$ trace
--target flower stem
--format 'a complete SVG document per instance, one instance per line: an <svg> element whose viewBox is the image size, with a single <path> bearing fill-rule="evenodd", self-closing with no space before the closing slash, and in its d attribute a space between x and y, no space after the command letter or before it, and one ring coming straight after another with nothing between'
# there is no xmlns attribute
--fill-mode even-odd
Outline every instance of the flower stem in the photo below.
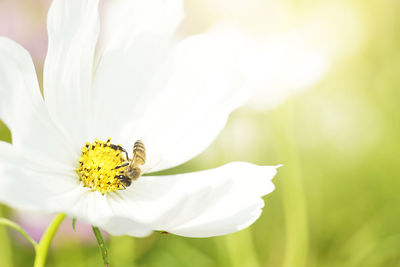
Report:
<svg viewBox="0 0 400 267"><path fill-rule="evenodd" d="M12 221L5 218L0 218L0 225L2 225L10 227L14 229L20 233L23 236L31 243L35 250L36 250L37 246L37 244L22 228L17 224Z"/></svg>
<svg viewBox="0 0 400 267"><path fill-rule="evenodd" d="M104 240L100 231L98 227L92 226L92 229L93 231L99 246L99 248L100 248L103 260L105 266L107 267L109 266L108 253L107 248L106 248Z"/></svg>
<svg viewBox="0 0 400 267"><path fill-rule="evenodd" d="M1 253L0 262L0 266L14 266L13 264L12 249L10 240L7 232L5 228L6 227L0 227L0 249ZM4 216L4 208L1 204L0 207L0 216Z"/></svg>
<svg viewBox="0 0 400 267"><path fill-rule="evenodd" d="M44 267L46 260L50 244L55 234L66 215L61 213L60 212L53 220L42 237L41 241L39 243L36 248L36 255L34 263L34 267Z"/></svg>
<svg viewBox="0 0 400 267"><path fill-rule="evenodd" d="M258 259L257 253L254 242L252 232L252 228L248 228L244 230L237 233L228 235L224 238L227 243L227 249L229 254L231 266L236 267L245 266L249 266L258 267L261 265Z"/></svg>
<svg viewBox="0 0 400 267"><path fill-rule="evenodd" d="M307 265L307 259L309 242L308 237L308 224L306 198L305 197L302 173L299 155L295 137L296 130L294 124L294 119L293 100L289 99L286 105L282 107L281 115L276 122L277 135L276 139L280 148L279 154L285 167L280 170L280 175L284 178L280 180L285 219L286 243L285 255L282 266L287 267L295 266L298 267L303 267Z"/></svg>

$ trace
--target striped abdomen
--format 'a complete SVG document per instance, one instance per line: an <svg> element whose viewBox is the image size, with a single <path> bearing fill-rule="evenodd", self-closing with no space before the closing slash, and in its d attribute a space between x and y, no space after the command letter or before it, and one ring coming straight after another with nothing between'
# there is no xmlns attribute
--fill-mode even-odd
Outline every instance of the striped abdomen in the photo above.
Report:
<svg viewBox="0 0 400 267"><path fill-rule="evenodd" d="M142 141L138 140L134 143L133 150L133 161L131 161L140 165L144 165L146 160L146 154L144 145Z"/></svg>

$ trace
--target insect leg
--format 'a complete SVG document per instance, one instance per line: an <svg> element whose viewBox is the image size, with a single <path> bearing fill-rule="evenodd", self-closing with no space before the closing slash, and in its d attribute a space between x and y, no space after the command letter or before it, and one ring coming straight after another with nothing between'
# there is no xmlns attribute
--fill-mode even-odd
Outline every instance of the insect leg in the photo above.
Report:
<svg viewBox="0 0 400 267"><path fill-rule="evenodd" d="M113 149L115 150L124 152L126 155L127 160L130 161L128 153L124 148L119 145L110 144L109 146Z"/></svg>
<svg viewBox="0 0 400 267"><path fill-rule="evenodd" d="M126 162L121 165L116 166L114 169L117 169L128 166L130 163L128 162Z"/></svg>

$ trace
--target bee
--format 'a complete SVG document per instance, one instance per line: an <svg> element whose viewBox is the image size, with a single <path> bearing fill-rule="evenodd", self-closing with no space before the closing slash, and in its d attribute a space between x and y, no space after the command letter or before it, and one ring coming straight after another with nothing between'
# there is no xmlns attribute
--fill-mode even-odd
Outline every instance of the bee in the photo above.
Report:
<svg viewBox="0 0 400 267"><path fill-rule="evenodd" d="M118 166L114 168L116 169L126 167L121 173L120 175L116 176L119 180L125 187L129 187L133 181L137 180L141 175L141 166L145 164L146 158L146 154L145 147L142 141L138 140L134 143L133 150L133 157L130 161L128 154L125 149L118 145L111 145L112 149L119 150L125 153L128 161Z"/></svg>

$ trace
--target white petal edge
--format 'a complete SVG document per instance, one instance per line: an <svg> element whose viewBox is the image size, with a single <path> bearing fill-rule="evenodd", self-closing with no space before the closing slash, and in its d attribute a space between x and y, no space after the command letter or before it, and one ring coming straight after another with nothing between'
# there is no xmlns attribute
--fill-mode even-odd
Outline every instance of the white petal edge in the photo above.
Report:
<svg viewBox="0 0 400 267"><path fill-rule="evenodd" d="M136 222L122 217L113 216L111 217L102 219L99 223L99 226L110 234L115 236L124 235L128 235L136 237L146 237L152 233L152 229L147 225Z"/></svg>
<svg viewBox="0 0 400 267"><path fill-rule="evenodd" d="M70 143L56 126L50 117L40 93L33 63L29 53L23 48L12 40L0 36L0 119L4 121L11 131L14 148L20 155L50 169L64 169L71 170L74 159Z"/></svg>
<svg viewBox="0 0 400 267"><path fill-rule="evenodd" d="M241 230L253 223L259 216L264 203L261 197L273 191L274 186L270 180L275 176L277 166L258 166L253 164L241 162L233 162L214 169L191 173L166 176L146 176L133 183L131 187L124 191L116 192L108 196L108 203L112 208L113 212L121 217L127 217L135 221L150 225L153 230L164 230L179 235L191 237L206 237L222 235Z"/></svg>
<svg viewBox="0 0 400 267"><path fill-rule="evenodd" d="M13 145L0 141L0 202L15 208L45 212L52 212L50 205L53 198L59 195L72 190L79 185L77 179L72 172L57 172L53 170L44 170L28 160L20 157L15 150Z"/></svg>
<svg viewBox="0 0 400 267"><path fill-rule="evenodd" d="M52 4L49 12L47 24L49 40L48 51L45 62L44 71L44 94L47 106L51 114L61 126L66 135L69 135L75 145L74 148L78 153L83 144L87 141L90 134L90 92L92 84L94 69L94 59L95 49L99 33L100 23L98 11L98 4L99 0L55 0Z"/></svg>

